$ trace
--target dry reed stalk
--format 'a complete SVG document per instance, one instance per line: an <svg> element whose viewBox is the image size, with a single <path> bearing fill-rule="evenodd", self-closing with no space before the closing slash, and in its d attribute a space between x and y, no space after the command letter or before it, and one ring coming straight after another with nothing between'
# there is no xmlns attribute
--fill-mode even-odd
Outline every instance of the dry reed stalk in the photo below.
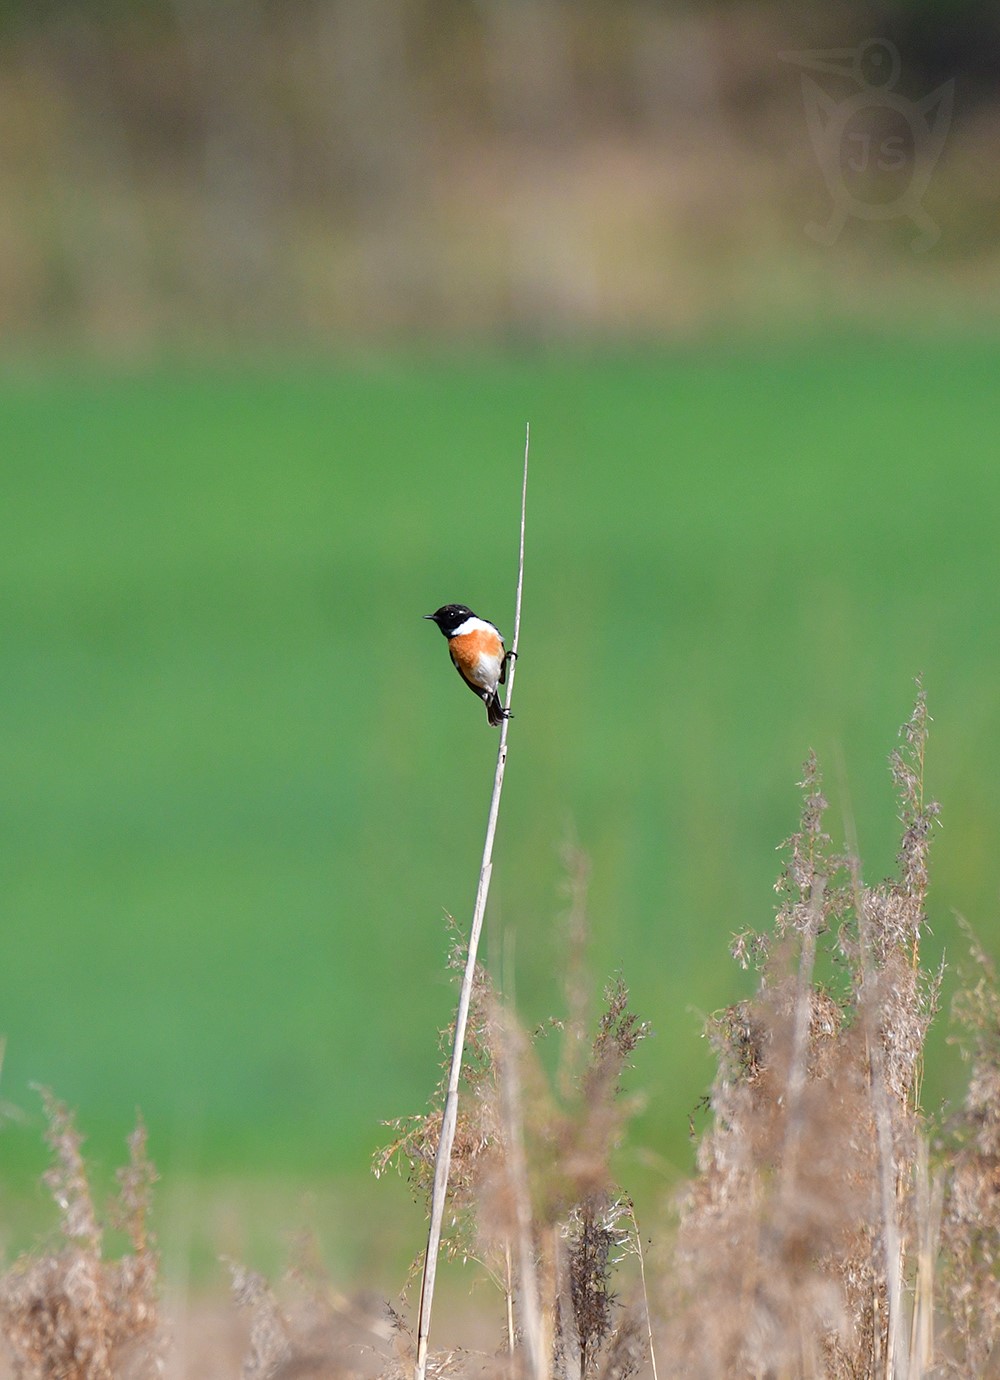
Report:
<svg viewBox="0 0 1000 1380"><path fill-rule="evenodd" d="M648 1344L649 1356L653 1380L658 1380L655 1349L647 1285L644 1254L639 1226L631 1198L626 1198L628 1214L634 1236L636 1252L639 1265L641 1288Z"/></svg>
<svg viewBox="0 0 1000 1380"><path fill-rule="evenodd" d="M500 739L477 892L470 932L467 957L455 1023L453 1048L439 1143L435 1159L435 1169L430 1208L430 1221L421 1279L415 1372L415 1380L425 1380L431 1311L452 1152L458 1113L458 1093L467 1023L474 984L478 946L484 918L492 871L492 856L507 757L509 719L505 717L500 724ZM519 636L523 582L525 517L530 428L526 427L522 489L519 559L514 625L508 674L505 709L511 704Z"/></svg>
<svg viewBox="0 0 1000 1380"><path fill-rule="evenodd" d="M824 918L824 900L828 878L818 874L813 885L803 929L795 1003L793 1039L787 1090L787 1113L784 1150L782 1158L782 1192L787 1197L794 1192L799 1151L803 1130L803 1094L806 1087L810 1029L813 1013L813 978L818 934Z"/></svg>
<svg viewBox="0 0 1000 1380"><path fill-rule="evenodd" d="M922 1136L917 1145L917 1161L914 1172L915 1206L916 1257L909 1353L910 1378L923 1376L931 1371L935 1360L934 1312L935 1308L935 1264L939 1254L944 1187L944 1174L930 1171L928 1145Z"/></svg>
<svg viewBox="0 0 1000 1380"><path fill-rule="evenodd" d="M947 1125L944 1146L946 1153L943 1214L940 1226L941 1253L936 1272L943 1337L944 1376L962 1378L995 1375L1000 1351L1000 1181L1000 988L996 968L968 923L959 916L959 922L969 944L974 968L962 974L962 987L954 996L953 1017L957 1026L956 1042L971 1066L965 1102Z"/></svg>
<svg viewBox="0 0 1000 1380"><path fill-rule="evenodd" d="M860 1005L869 1063L870 1095L876 1132L878 1183L881 1211L881 1226L887 1294L884 1373L886 1380L895 1380L897 1374L905 1380L909 1368L899 1346L901 1320L903 1247L898 1208L901 1173L896 1151L892 1112L886 1085L884 1038L880 1025L884 1015L874 956L875 941L864 897L857 856L852 854L849 863L856 916L858 920L862 970Z"/></svg>
<svg viewBox="0 0 1000 1380"><path fill-rule="evenodd" d="M518 1043L521 1037L509 1013L501 1012L501 1035L502 1065L500 1073L500 1088L506 1144L506 1170L514 1208L521 1320L532 1380L548 1380L552 1310L542 1305L533 1236L533 1211L529 1186L524 1130Z"/></svg>

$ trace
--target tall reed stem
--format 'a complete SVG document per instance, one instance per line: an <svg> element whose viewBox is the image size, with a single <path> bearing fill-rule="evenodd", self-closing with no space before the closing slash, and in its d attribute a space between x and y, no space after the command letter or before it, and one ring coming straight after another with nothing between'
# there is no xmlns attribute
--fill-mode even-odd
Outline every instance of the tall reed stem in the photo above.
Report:
<svg viewBox="0 0 1000 1380"><path fill-rule="evenodd" d="M492 871L492 856L506 764L509 721L505 716L500 726L500 739L477 892L470 932L468 952L455 1022L453 1047L431 1198L429 1230L421 1278L415 1380L425 1380L431 1311L453 1144L457 1125L458 1092L478 948L487 902ZM514 654L508 664L505 708L511 705L520 627L524 561L525 517L530 428L526 428L522 490L519 559L514 625L511 649Z"/></svg>

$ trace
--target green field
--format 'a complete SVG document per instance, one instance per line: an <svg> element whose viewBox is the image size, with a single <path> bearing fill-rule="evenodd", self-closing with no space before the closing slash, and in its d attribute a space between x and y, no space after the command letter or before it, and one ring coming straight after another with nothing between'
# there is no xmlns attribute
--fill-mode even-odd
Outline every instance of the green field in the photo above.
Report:
<svg viewBox="0 0 1000 1380"><path fill-rule="evenodd" d="M932 861L932 951L961 956L952 912L964 912L989 944L997 941L1000 733L1000 490L996 414L1000 345L987 340L887 342L846 337L804 344L745 343L654 354L153 369L115 377L68 370L8 372L0 385L2 628L0 779L4 960L0 968L0 1027L7 1037L2 1096L31 1114L27 1126L5 1128L7 1176L20 1182L40 1156L36 1081L77 1106L99 1157L111 1156L141 1105L156 1161L167 1171L363 1175L383 1118L419 1110L436 1079L437 1033L450 1019L444 911L466 924L474 894L496 739L449 665L441 637L420 615L460 600L511 629L524 424L532 428L525 595L516 710L485 950L494 964L509 944L518 1003L530 1023L559 1010L561 844L572 834L591 858L592 967L599 981L621 965L640 1013L655 1024L634 1077L649 1099L637 1132L670 1174L688 1169L687 1119L711 1074L700 1018L749 986L726 953L731 933L770 922L778 843L795 827L800 763L813 746L824 764L836 835L851 817L869 878L893 868L896 813L886 763L922 672L935 722L927 778L944 811ZM938 1033L926 1100L954 1095L957 1061Z"/></svg>

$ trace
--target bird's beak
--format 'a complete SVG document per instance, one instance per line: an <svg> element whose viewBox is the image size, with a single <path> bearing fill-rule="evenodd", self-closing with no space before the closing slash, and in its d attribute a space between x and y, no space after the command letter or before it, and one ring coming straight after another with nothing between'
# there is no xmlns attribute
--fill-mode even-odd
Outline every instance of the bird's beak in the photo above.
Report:
<svg viewBox="0 0 1000 1380"><path fill-rule="evenodd" d="M426 620L433 620L435 616L436 615L425 615L422 617Z"/></svg>

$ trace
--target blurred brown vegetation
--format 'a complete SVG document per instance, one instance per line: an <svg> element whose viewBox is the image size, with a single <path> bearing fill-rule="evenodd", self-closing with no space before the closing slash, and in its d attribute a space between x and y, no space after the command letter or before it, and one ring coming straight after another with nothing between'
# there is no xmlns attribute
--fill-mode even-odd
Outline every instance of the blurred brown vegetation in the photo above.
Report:
<svg viewBox="0 0 1000 1380"><path fill-rule="evenodd" d="M1000 207L1000 16L987 4L869 6L764 4L669 5L558 0L175 0L128 4L37 0L0 7L0 342L6 346L45 344L117 352L175 346L452 338L664 337L719 321L982 309L1000 289L1000 253L993 233ZM932 255L913 255L908 225L849 223L832 252L809 241L802 227L827 215L830 198L808 136L799 72L780 53L855 45L874 36L894 42L902 58L901 92L915 100L954 77L955 114L925 204L943 234Z"/></svg>

